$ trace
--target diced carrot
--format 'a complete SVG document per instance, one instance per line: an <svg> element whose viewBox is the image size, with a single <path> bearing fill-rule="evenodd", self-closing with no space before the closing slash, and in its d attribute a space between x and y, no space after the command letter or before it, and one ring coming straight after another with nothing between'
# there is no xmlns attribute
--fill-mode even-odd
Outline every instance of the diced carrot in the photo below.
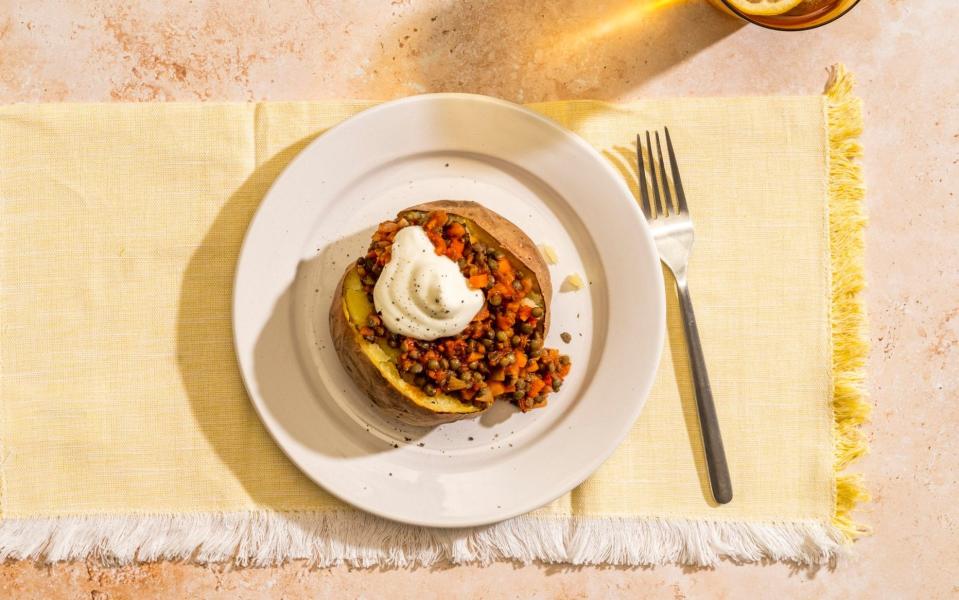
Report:
<svg viewBox="0 0 959 600"><path fill-rule="evenodd" d="M476 390L470 388L466 388L468 389L463 389L459 391L462 397L467 400L472 400L476 394Z"/></svg>
<svg viewBox="0 0 959 600"><path fill-rule="evenodd" d="M520 350L516 350L514 353L516 360L515 364L517 365L518 369L522 369L528 364L528 359L526 354Z"/></svg>
<svg viewBox="0 0 959 600"><path fill-rule="evenodd" d="M455 238L450 241L446 254L450 259L455 261L461 259L464 247L464 243L461 239Z"/></svg>
<svg viewBox="0 0 959 600"><path fill-rule="evenodd" d="M487 319L489 316L489 312L485 304L484 305L474 318L473 317L472 321L481 321Z"/></svg>
<svg viewBox="0 0 959 600"><path fill-rule="evenodd" d="M500 313L496 318L497 330L506 330L511 329L515 322L515 315L510 313Z"/></svg>
<svg viewBox="0 0 959 600"><path fill-rule="evenodd" d="M447 233L450 237L455 238L461 238L466 232L465 228L461 224L457 222L453 222L447 229Z"/></svg>
<svg viewBox="0 0 959 600"><path fill-rule="evenodd" d="M540 391L544 388L546 384L542 379L536 378L529 384L527 396L534 398L538 395Z"/></svg>
<svg viewBox="0 0 959 600"><path fill-rule="evenodd" d="M467 358L467 363L480 360L483 358L483 354L476 352L471 352Z"/></svg>
<svg viewBox="0 0 959 600"><path fill-rule="evenodd" d="M475 289L483 289L488 284L489 280L489 275L485 274L474 275L468 278L469 287Z"/></svg>
<svg viewBox="0 0 959 600"><path fill-rule="evenodd" d="M488 383L488 388L494 397L501 395L506 392L506 386L502 383L495 381Z"/></svg>
<svg viewBox="0 0 959 600"><path fill-rule="evenodd" d="M517 315L520 320L525 322L529 319L531 315L532 307L527 305L520 305L517 311Z"/></svg>
<svg viewBox="0 0 959 600"><path fill-rule="evenodd" d="M446 212L441 210L437 210L430 213L427 221L424 226L425 230L429 231L445 225L448 219Z"/></svg>
<svg viewBox="0 0 959 600"><path fill-rule="evenodd" d="M499 295L507 298L511 298L514 292L513 288L500 282L496 282L490 290L488 295Z"/></svg>

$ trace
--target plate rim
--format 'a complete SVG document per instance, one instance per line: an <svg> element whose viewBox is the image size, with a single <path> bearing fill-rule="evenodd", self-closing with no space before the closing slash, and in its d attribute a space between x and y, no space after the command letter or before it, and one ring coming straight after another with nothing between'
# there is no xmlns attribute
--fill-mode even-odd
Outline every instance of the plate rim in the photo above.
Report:
<svg viewBox="0 0 959 600"><path fill-rule="evenodd" d="M240 300L237 289L253 226L261 216L267 201L289 171L302 161L312 147L321 143L326 134L349 125L359 119L411 103L437 101L460 101L490 104L518 113L555 132L593 158L623 195L633 200L624 206L639 222L643 240L656 267L660 264L659 254L649 225L626 182L608 161L580 135L556 121L523 105L487 95L458 92L439 92L412 95L372 105L325 129L298 152L277 175L261 198L247 226L239 249L233 274L231 294L231 325L233 350L247 396L264 428L287 459L306 477L325 492L352 507L391 521L416 526L449 529L489 525L526 514L550 503L579 486L596 472L622 444L644 409L655 381L655 375L662 361L666 332L666 310L664 277L660 267L653 270L661 301L656 304L655 357L656 366L643 389L637 390L640 400L632 404L633 408L616 432L588 464L582 477L574 477L572 484L564 483L555 494L546 494L543 500L536 500L511 510L503 510L494 518L477 518L440 522L391 514L358 499L344 497L323 484L293 456L272 428L264 414L266 408L251 390L247 367L241 359L237 316L237 305Z"/></svg>

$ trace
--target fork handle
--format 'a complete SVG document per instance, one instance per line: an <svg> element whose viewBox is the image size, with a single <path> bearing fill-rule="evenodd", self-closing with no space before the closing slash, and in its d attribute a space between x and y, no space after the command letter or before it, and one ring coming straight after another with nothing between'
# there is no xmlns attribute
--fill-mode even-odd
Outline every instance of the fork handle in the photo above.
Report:
<svg viewBox="0 0 959 600"><path fill-rule="evenodd" d="M729 472L706 366L703 355L696 319L684 273L675 279L681 310L685 336L688 350L705 455L713 497L718 504L725 504L731 501L733 495Z"/></svg>

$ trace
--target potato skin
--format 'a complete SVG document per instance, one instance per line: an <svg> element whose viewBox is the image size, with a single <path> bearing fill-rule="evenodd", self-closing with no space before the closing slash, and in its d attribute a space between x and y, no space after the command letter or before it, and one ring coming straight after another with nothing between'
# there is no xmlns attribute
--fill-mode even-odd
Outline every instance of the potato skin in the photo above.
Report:
<svg viewBox="0 0 959 600"><path fill-rule="evenodd" d="M394 385L361 349L368 343L350 321L344 299L344 283L347 276L355 267L351 264L343 274L334 293L329 316L329 323L333 346L342 365L356 383L371 400L388 415L404 423L419 426L433 426L479 415L486 409L478 409L468 412L440 412L417 403ZM461 216L473 222L493 238L502 249L510 253L532 273L543 296L546 316L543 321L544 335L548 331L551 294L551 286L548 269L536 246L525 233L506 219L474 202L441 200L424 204L400 211L400 215L413 211L443 210L450 214Z"/></svg>
<svg viewBox="0 0 959 600"><path fill-rule="evenodd" d="M343 284L347 275L354 267L350 266L344 273L336 289L329 317L330 331L334 348L343 367L364 393L368 395L373 402L388 415L410 425L423 426L432 426L478 415L482 410L460 413L437 412L420 405L406 396L389 381L362 351L362 345L368 343L360 335L358 330L350 322L343 299Z"/></svg>

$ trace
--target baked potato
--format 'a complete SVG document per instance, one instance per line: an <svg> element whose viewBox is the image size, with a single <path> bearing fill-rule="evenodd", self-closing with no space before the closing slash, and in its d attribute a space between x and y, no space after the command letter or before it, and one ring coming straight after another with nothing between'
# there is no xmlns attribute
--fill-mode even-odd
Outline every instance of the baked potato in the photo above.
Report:
<svg viewBox="0 0 959 600"><path fill-rule="evenodd" d="M337 286L329 317L333 345L344 368L373 402L394 418L413 425L429 426L475 416L490 407L496 398L512 401L523 411L545 406L548 393L558 391L570 368L569 358L542 346L549 327L549 310L552 286L547 266L530 237L508 220L475 202L437 201L402 210L394 220L380 223L367 253L349 266ZM435 339L420 339L389 329L383 312L375 309L374 292L379 276L391 261L391 247L399 231L410 226L422 227L436 254L450 259L481 306L462 331Z"/></svg>

